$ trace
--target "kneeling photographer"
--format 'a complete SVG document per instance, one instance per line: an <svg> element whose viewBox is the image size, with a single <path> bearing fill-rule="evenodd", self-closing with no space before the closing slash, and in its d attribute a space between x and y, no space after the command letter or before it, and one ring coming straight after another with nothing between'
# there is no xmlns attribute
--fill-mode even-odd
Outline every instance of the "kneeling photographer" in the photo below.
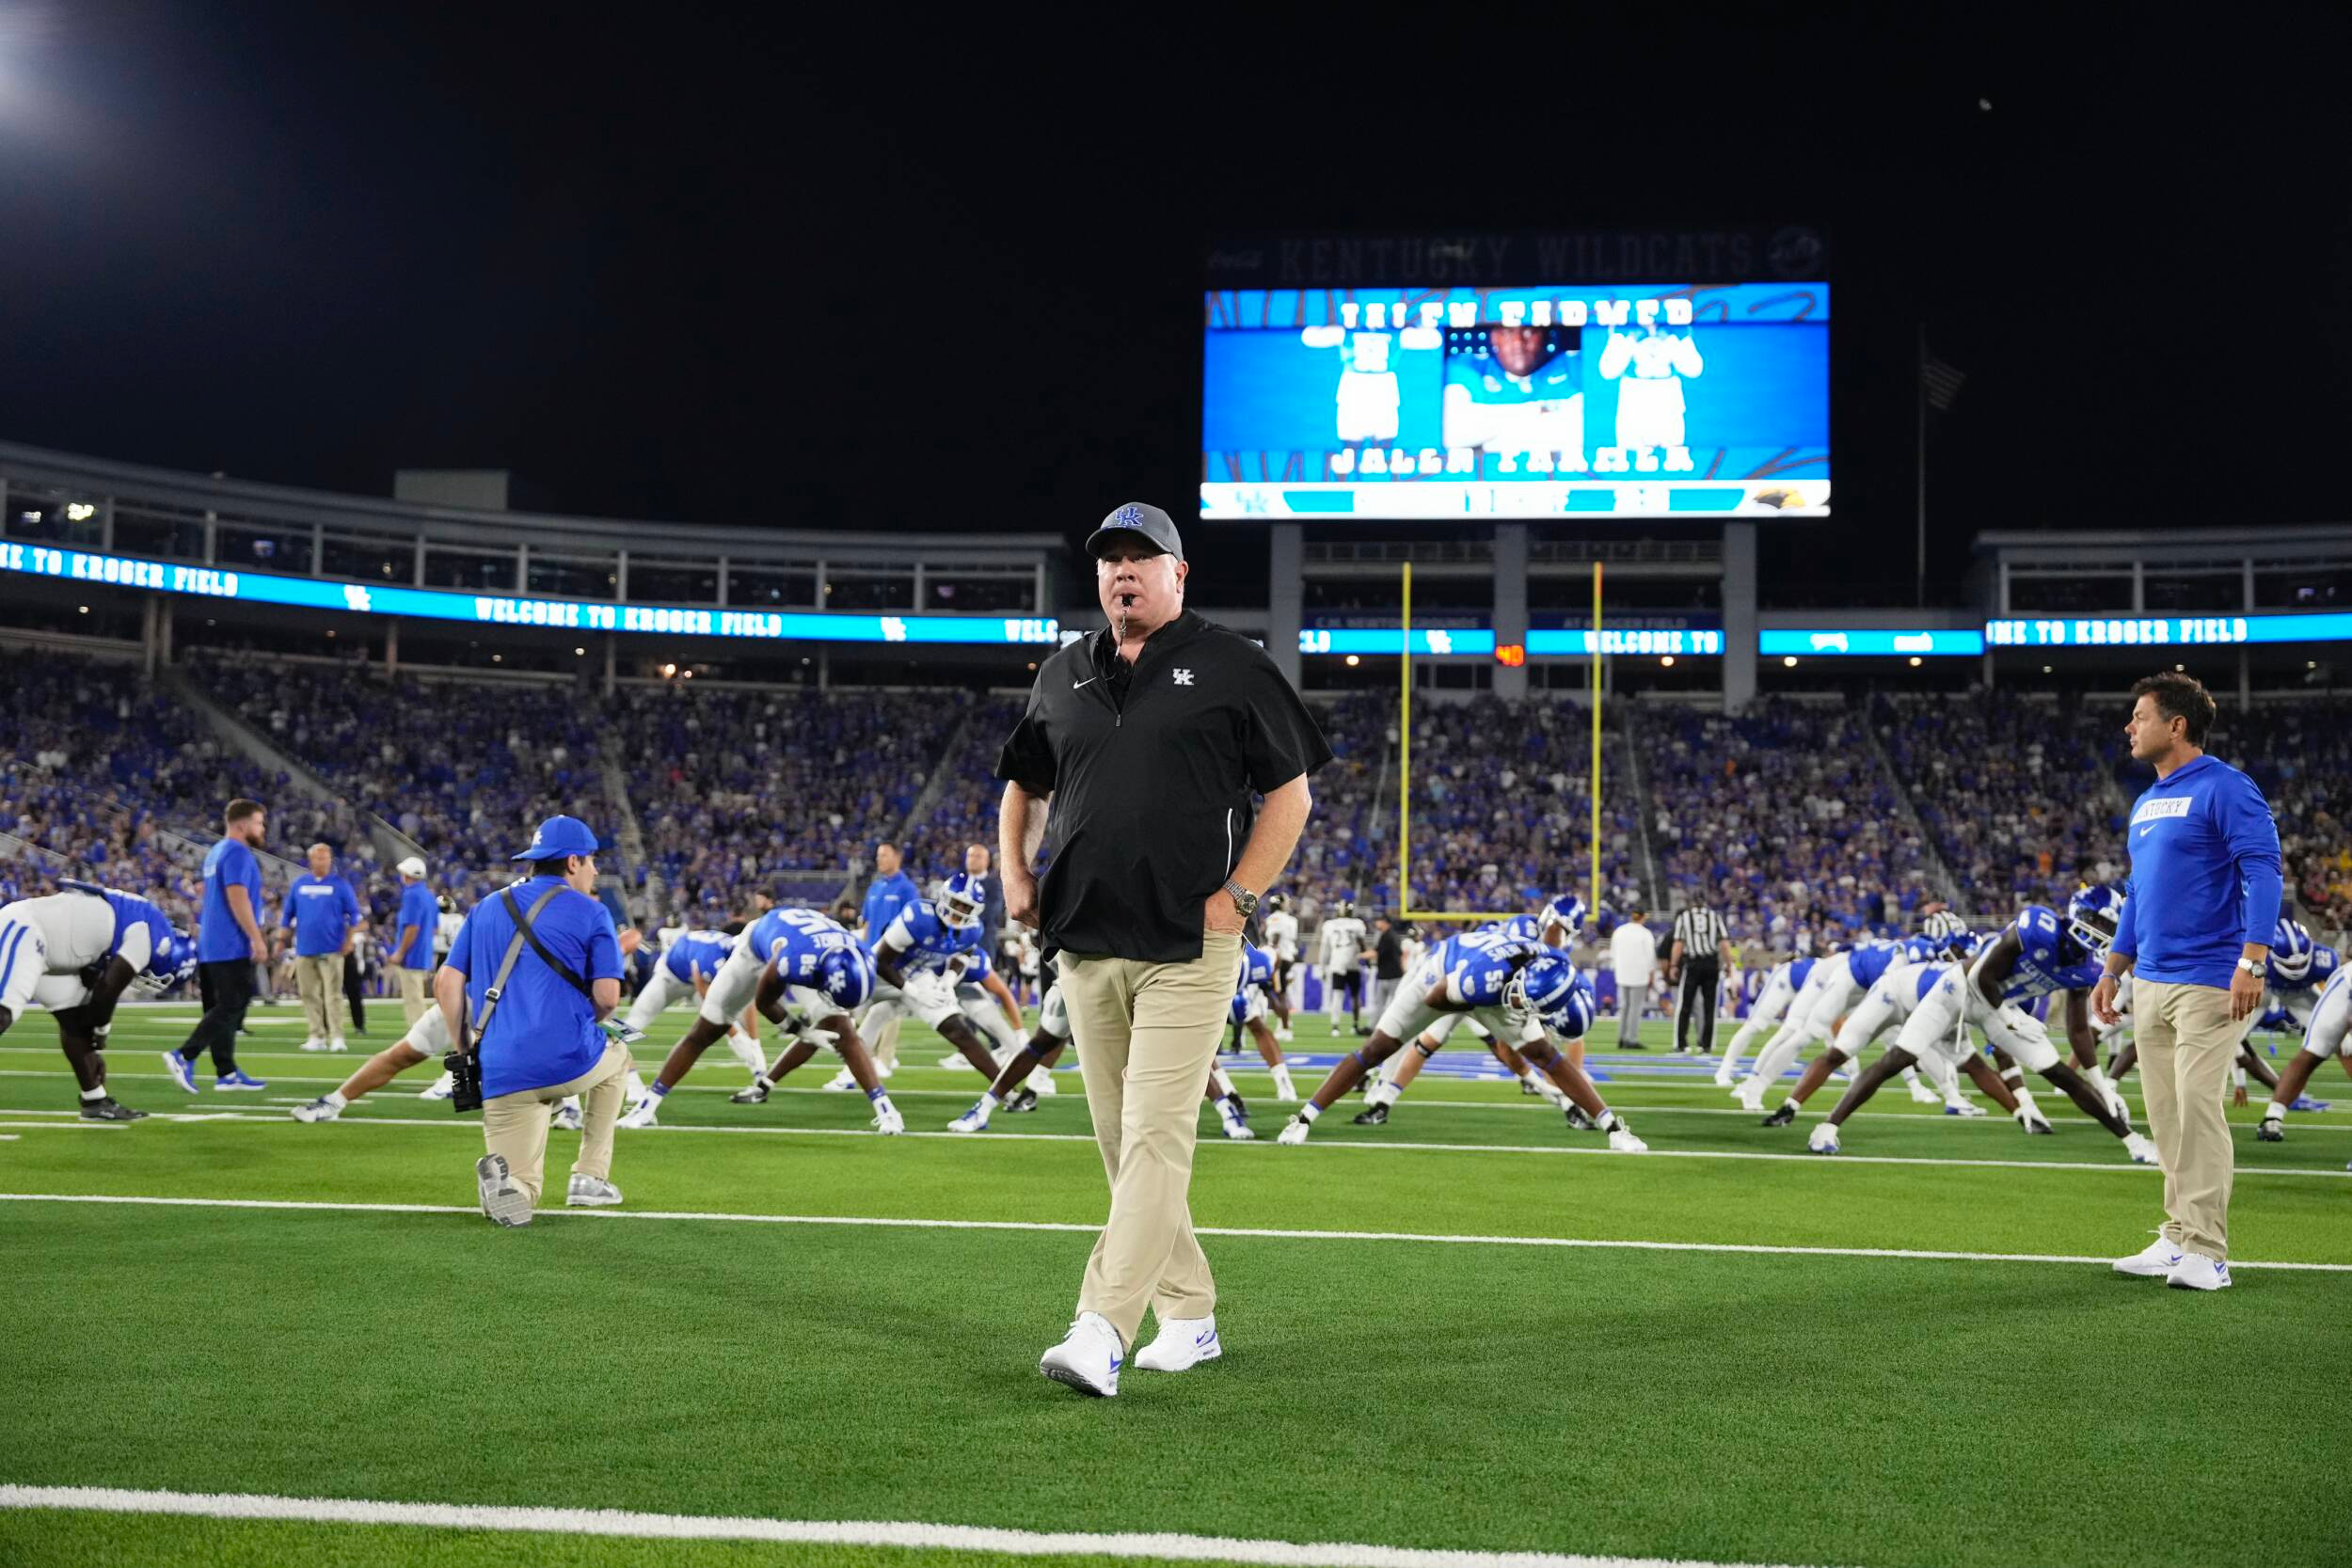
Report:
<svg viewBox="0 0 2352 1568"><path fill-rule="evenodd" d="M532 845L514 860L531 863L529 878L480 902L468 917L436 979L436 998L455 1046L449 1059L457 1083L455 1109L481 1104L486 1151L476 1166L484 1212L501 1226L529 1225L542 1188L546 1147L554 1108L568 1096L580 1096L585 1121L565 1199L567 1207L617 1206L623 1195L609 1180L614 1132L632 1056L603 1026L618 1005L623 966L617 935L609 912L595 896L596 835L578 818L557 815L541 823Z"/></svg>

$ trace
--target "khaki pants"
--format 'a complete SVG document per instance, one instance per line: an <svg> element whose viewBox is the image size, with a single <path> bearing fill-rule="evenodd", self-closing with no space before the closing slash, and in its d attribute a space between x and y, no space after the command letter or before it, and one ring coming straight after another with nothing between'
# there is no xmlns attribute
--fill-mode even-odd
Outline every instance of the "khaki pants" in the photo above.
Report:
<svg viewBox="0 0 2352 1568"><path fill-rule="evenodd" d="M396 983L396 992L402 1004L405 1026L413 1027L421 1014L435 1005L431 996L432 971L394 964L389 966Z"/></svg>
<svg viewBox="0 0 2352 1568"><path fill-rule="evenodd" d="M2232 1019L2227 989L2134 979L2133 1018L2151 1136L2158 1148L2164 1178L2165 1237L2180 1247L2221 1261L2227 1259L2227 1212L2232 1190L2233 1149L2223 1106L2230 1068L2239 1052L2239 1023Z"/></svg>
<svg viewBox="0 0 2352 1568"><path fill-rule="evenodd" d="M583 1123L581 1143L572 1173L609 1179L616 1121L621 1112L626 1076L634 1065L628 1051L618 1043L609 1043L602 1057L589 1071L569 1082L485 1099L483 1107L485 1151L504 1157L511 1174L536 1207L543 1185L546 1147L554 1106L571 1095L582 1096Z"/></svg>
<svg viewBox="0 0 2352 1568"><path fill-rule="evenodd" d="M895 1071L898 1058L898 1046L900 1018L893 1015L883 1025L873 1039L866 1041L871 1057L878 1072Z"/></svg>
<svg viewBox="0 0 2352 1568"><path fill-rule="evenodd" d="M1063 953L1058 974L1097 1139L1111 1185L1111 1212L1086 1268L1077 1309L1101 1313L1131 1345L1149 1305L1163 1322L1209 1316L1216 1302L1211 1269L1192 1231L1188 1190L1202 1093L1230 1007L1239 953L1239 933L1208 932L1200 958L1188 963L1157 963Z"/></svg>
<svg viewBox="0 0 2352 1568"><path fill-rule="evenodd" d="M348 1007L343 996L343 956L340 951L319 956L297 956L294 960L296 985L306 1017L310 1038L324 1040L345 1037Z"/></svg>

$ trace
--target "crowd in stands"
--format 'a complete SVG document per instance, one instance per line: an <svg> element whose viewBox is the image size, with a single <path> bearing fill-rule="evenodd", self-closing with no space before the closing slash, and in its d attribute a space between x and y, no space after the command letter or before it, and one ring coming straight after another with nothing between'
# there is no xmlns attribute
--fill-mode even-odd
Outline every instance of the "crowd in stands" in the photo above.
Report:
<svg viewBox="0 0 2352 1568"><path fill-rule="evenodd" d="M1902 820L1897 788L1862 731L1865 714L1844 707L1766 698L1739 717L1677 705L1644 703L1638 720L1658 868L1675 908L1704 900L1724 915L1736 942L1803 952L1823 937L1840 942L1892 928L1910 929L1913 912L1933 892L1921 836Z"/></svg>
<svg viewBox="0 0 2352 1568"><path fill-rule="evenodd" d="M603 764L616 763L643 835L644 855L613 854L641 926L717 925L767 898L828 907L866 876L875 842L896 838L921 885L961 867L966 844L995 844L995 757L1022 699L964 693L626 686L614 699L576 688L416 677L347 665L196 653L183 666L196 685L341 796L318 802L216 739L207 719L131 663L54 653L11 653L15 692L0 725L0 898L35 895L72 875L144 891L191 927L199 896L199 865L230 797L249 794L270 806L264 893L272 906L308 843L327 842L386 935L399 887L370 834L371 812L424 848L434 885L467 905L504 881L519 832L559 809L619 830ZM1617 913L1705 899L1725 914L1737 942L1773 951L1910 926L1947 867L1964 911L1989 919L2025 901L2062 901L2082 879L2122 876L2122 812L2139 787L2110 706L1997 692L1874 699L1866 706L1765 700L1737 718L1671 702L1643 700L1607 746L1600 896L1587 890L1589 709L1548 695L1416 705L1413 741L1414 907L1455 911L1518 909L1567 890ZM2337 930L2352 916L2352 703L2315 699L2224 709L2213 750L2255 774L2278 812L2290 887L2308 916ZM1315 813L1282 888L1308 926L1342 896L1367 913L1395 907L1396 708L1383 691L1317 702L1335 760L1314 779ZM1645 897L1645 837L1665 898ZM1638 739L1643 778L1638 804L1627 738Z"/></svg>

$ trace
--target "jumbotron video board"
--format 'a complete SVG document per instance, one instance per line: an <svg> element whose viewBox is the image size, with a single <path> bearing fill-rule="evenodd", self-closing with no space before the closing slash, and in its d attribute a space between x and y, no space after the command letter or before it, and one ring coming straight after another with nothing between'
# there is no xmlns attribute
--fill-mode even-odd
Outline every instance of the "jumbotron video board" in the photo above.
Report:
<svg viewBox="0 0 2352 1568"><path fill-rule="evenodd" d="M1215 289L1205 298L1201 515L1213 518L1484 518L1718 516L1817 517L1830 515L1829 286L1823 282Z"/></svg>

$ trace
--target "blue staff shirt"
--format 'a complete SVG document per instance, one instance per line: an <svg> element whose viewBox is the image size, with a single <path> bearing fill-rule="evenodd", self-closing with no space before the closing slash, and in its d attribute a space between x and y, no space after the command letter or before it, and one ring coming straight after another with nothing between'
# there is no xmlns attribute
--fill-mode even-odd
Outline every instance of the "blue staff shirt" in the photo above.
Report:
<svg viewBox="0 0 2352 1568"><path fill-rule="evenodd" d="M437 900L428 885L421 880L405 885L389 960L409 969L421 970L433 968L434 937L438 916Z"/></svg>
<svg viewBox="0 0 2352 1568"><path fill-rule="evenodd" d="M341 954L348 933L361 919L358 899L348 881L338 876L319 878L306 874L296 877L288 888L280 925L294 928L297 957L315 957Z"/></svg>
<svg viewBox="0 0 2352 1568"><path fill-rule="evenodd" d="M485 1098L564 1084L589 1071L602 1056L606 1043L592 1003L525 945L480 1044ZM567 888L560 877L534 878L513 887L514 898L527 915L549 887L561 891L532 921L540 942L585 981L619 980L623 973L617 935L608 911L596 899ZM468 916L444 963L466 978L469 1017L478 1021L516 928L501 893L483 899Z"/></svg>
<svg viewBox="0 0 2352 1568"><path fill-rule="evenodd" d="M245 887L257 931L262 914L262 879L258 859L249 847L238 840L223 838L208 851L203 863L203 894L197 952L200 962L251 959L257 956L230 910L226 895L230 887Z"/></svg>
<svg viewBox="0 0 2352 1568"><path fill-rule="evenodd" d="M876 878L869 886L864 901L862 915L865 941L870 945L880 941L902 909L920 897L915 882L902 871L886 878Z"/></svg>
<svg viewBox="0 0 2352 1568"><path fill-rule="evenodd" d="M2149 786L2133 808L2127 831L2133 875L2113 951L2136 958L2135 973L2141 979L2228 989L2246 942L2268 943L2275 929L2281 895L2281 850L2270 810L2257 784L2243 772L2209 755L2193 760Z"/></svg>

